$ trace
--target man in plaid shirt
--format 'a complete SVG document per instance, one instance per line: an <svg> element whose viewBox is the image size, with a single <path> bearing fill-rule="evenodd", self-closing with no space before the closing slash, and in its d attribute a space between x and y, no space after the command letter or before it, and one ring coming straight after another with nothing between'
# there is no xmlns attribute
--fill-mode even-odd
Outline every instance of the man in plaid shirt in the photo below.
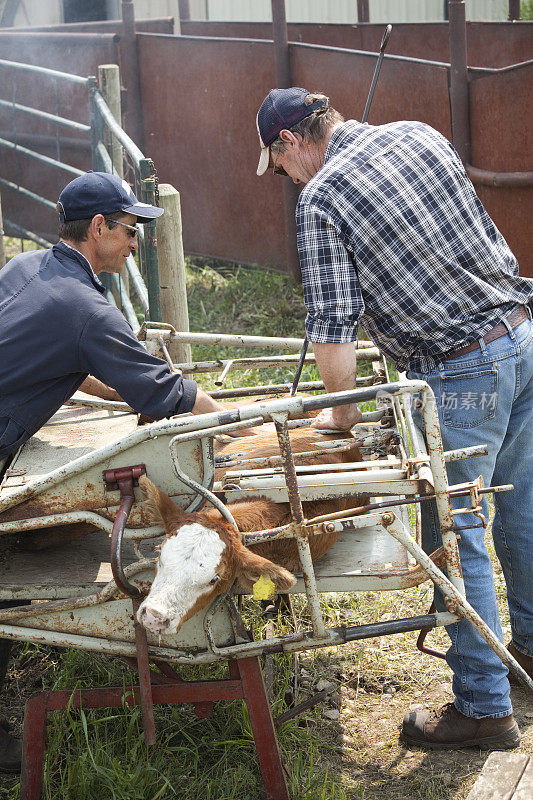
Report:
<svg viewBox="0 0 533 800"><path fill-rule="evenodd" d="M410 378L426 380L436 394L444 450L487 443L489 456L447 464L449 484L471 481L481 473L486 484L513 483L516 491L495 495L494 542L506 578L512 633L509 650L533 678L533 373L533 333L529 306L533 299L533 281L519 276L517 261L478 198L460 160L450 143L430 126L412 121L373 126L344 120L323 95L295 87L270 91L256 116L262 154L256 174L263 175L269 167L304 187L296 207L297 234L307 315L306 328L327 392L351 389L355 385L357 328L359 321L392 362ZM508 749L519 745L520 736L512 711L507 669L467 621L448 627L452 643L446 658L453 672L454 701L430 713L408 713L403 721L402 738L422 747ZM461 530L460 552L467 597L487 624L502 638L491 565L482 532L470 513L454 517ZM320 428L348 429L361 418L356 405L323 410L314 424ZM423 544L428 553L439 547L440 535L433 510L423 505ZM441 596L437 593L437 607L444 610Z"/></svg>

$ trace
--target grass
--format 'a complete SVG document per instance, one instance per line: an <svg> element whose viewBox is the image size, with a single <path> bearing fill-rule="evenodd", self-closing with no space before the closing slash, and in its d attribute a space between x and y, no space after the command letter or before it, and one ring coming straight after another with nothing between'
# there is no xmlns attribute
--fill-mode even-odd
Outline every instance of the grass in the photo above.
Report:
<svg viewBox="0 0 533 800"><path fill-rule="evenodd" d="M291 800L463 800L481 764L478 754L411 754L397 744L397 726L406 709L419 702L433 704L449 691L450 675L444 662L422 656L414 649L415 633L351 643L340 648L301 653L298 658L299 683L296 703L313 694L322 678L337 684L327 702L280 726L278 733L280 748L289 768ZM255 800L264 796L249 720L243 702L215 703L213 718L198 720L191 705L155 708L158 744L148 752L144 744L139 708L55 712L49 718L43 797L52 800L157 800L176 797L185 800ZM191 330L298 337L303 335L305 313L301 289L283 275L246 268L223 269L204 268L190 261L187 276ZM12 674L17 682L27 670L42 671L42 686L52 689L115 685L130 687L137 679L124 662L73 650L64 652L24 644L20 649ZM338 593L322 596L329 625L368 623L425 613L431 601L431 586L427 583L405 592ZM293 679L293 660L276 654L272 705L275 716L287 709L286 698ZM282 370L251 370L238 380L248 385L263 382L292 381L293 367ZM205 679L222 676L225 666L214 665L203 668L184 667L179 670L184 679ZM260 637L264 624L252 602L246 606L245 617ZM2 799L17 800L21 792L17 780L10 780L0 792ZM508 627L503 580L499 567L495 570L504 626ZM446 649L446 633L441 629L431 633L431 646ZM197 360L215 357L209 348L194 346L193 357ZM302 621L307 613L303 597L294 599L295 612ZM317 379L316 369L306 366L303 379ZM199 376L206 389L213 388L212 376ZM338 719L327 719L324 711L339 711ZM217 358L231 354L218 349Z"/></svg>

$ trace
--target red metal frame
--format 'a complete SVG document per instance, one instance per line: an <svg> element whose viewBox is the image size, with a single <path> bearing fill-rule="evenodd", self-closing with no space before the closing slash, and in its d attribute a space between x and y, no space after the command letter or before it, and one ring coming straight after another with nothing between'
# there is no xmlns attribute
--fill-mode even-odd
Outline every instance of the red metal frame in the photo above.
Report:
<svg viewBox="0 0 533 800"><path fill-rule="evenodd" d="M173 682L160 684L161 677L154 674L148 688L154 704L194 703L198 716L209 716L214 701L243 699L247 706L266 794L268 800L289 800L289 796L270 707L258 657L250 657L229 662L230 679L188 682L172 676L172 668L165 669L166 677ZM45 748L46 716L49 711L71 708L102 708L141 704L141 686L135 686L125 692L123 687L96 688L39 692L30 697L26 703L24 723L21 786L21 800L39 800L41 795L43 759Z"/></svg>

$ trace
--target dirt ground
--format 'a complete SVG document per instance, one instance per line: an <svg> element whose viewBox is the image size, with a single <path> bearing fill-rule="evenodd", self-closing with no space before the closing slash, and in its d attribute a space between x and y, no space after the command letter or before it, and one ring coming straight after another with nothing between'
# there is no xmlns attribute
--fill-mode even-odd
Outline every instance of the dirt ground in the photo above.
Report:
<svg viewBox="0 0 533 800"><path fill-rule="evenodd" d="M439 751L424 751L408 748L399 741L398 733L404 714L411 710L430 710L452 700L451 678L437 677L422 689L386 687L384 693L379 685L356 686L358 681L342 676L341 700L338 738L344 747L339 767L347 786L353 785L353 793L348 789L348 797L352 800L361 799L360 786L365 787L364 800L398 800L408 798L433 798L441 800L464 800L484 765L488 753L477 750ZM533 701L523 688L513 688L512 695L515 717L522 733L521 752L533 753ZM426 660L430 656L419 656Z"/></svg>

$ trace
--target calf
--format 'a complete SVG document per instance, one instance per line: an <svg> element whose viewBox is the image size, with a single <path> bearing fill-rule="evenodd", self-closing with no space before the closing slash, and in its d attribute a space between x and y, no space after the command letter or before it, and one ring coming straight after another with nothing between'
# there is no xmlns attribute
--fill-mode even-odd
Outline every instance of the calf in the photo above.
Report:
<svg viewBox="0 0 533 800"><path fill-rule="evenodd" d="M289 504L257 497L227 505L239 530L227 522L217 509L212 508L205 512L186 513L143 475L139 483L147 504L148 515L152 522L163 525L168 535L160 547L156 574L149 594L138 610L138 620L153 633L176 633L184 622L236 583L248 591L261 576L272 581L277 591L287 591L296 582L292 572L300 567L295 539L280 539L245 547L239 532L255 531L284 525L291 520ZM251 457L266 457L280 455L276 433L269 431L246 439L234 440L219 451L226 454L245 451ZM305 518L347 509L367 501L366 497L354 496L349 498L303 502ZM332 441L332 437L308 428L291 431L291 445L294 453L312 451ZM304 463L344 463L362 460L354 439L352 447L345 451L333 451L306 459ZM334 532L308 537L313 560L320 558L336 541L338 534ZM218 480L223 470L218 470Z"/></svg>

